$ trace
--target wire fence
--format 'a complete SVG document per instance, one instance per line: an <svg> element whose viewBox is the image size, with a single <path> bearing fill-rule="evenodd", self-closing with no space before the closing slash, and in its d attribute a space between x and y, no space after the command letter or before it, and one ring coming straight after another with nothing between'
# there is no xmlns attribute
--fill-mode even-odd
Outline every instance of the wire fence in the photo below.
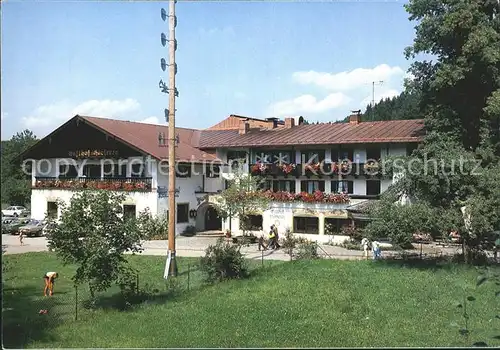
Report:
<svg viewBox="0 0 500 350"><path fill-rule="evenodd" d="M136 276L133 290L131 294L124 296L119 286L114 285L104 292L97 292L92 299L88 285L75 286L71 283L56 280L53 296L43 297L43 280L35 287L30 285L24 289L10 283L5 284L3 289L4 321L3 326L4 346L10 348L19 348L33 339L41 339L40 333L52 329L62 323L88 321L108 310L126 310L132 307L140 307L157 303L168 303L207 287L206 277L198 259L181 258L178 265L179 269L176 277L157 278L158 274L163 268L159 267L152 273L144 273L149 267L144 267ZM247 264L250 274L264 274L272 269L273 265L299 260L328 259L374 259L371 252L365 257L362 250L338 250L306 241L290 247L283 245L278 249L258 249L258 244L244 245ZM435 263L451 259L453 255L448 252L438 251L429 252L421 248L410 251L382 251L382 256L376 260L400 263Z"/></svg>

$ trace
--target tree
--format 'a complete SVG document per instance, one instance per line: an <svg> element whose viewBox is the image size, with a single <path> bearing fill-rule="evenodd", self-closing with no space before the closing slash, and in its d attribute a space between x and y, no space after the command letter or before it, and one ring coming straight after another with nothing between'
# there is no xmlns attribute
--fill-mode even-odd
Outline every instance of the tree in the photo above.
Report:
<svg viewBox="0 0 500 350"><path fill-rule="evenodd" d="M405 249L412 245L413 234L419 232L428 233L435 232L435 222L432 209L424 203L419 203L412 205L403 205L399 202L395 202L390 198L384 198L378 205L374 206L370 213L373 218L365 229L365 234L372 238L389 238L392 244L400 248Z"/></svg>
<svg viewBox="0 0 500 350"><path fill-rule="evenodd" d="M239 218L241 227L245 236L248 230L247 220L248 216L258 211L265 210L270 200L261 193L263 178L256 176L251 176L241 171L233 171L233 179L229 180L229 185L227 189L221 192L215 207L221 217L231 219L235 216Z"/></svg>
<svg viewBox="0 0 500 350"><path fill-rule="evenodd" d="M410 16L410 20L418 21L415 38L412 46L407 48L405 53L407 58L413 58L420 54L429 54L436 57L435 61L417 61L411 65L410 71L415 77L408 86L408 90L420 94L420 106L426 117L426 127L430 133L439 133L441 137L446 137L460 144L465 149L474 151L481 146L490 145L498 157L500 137L500 46L500 3L496 0L475 1L455 0L411 0L405 7Z"/></svg>
<svg viewBox="0 0 500 350"><path fill-rule="evenodd" d="M410 70L415 79L407 82L407 92L418 96L420 112L425 116L426 134L422 145L408 158L400 163L400 169L392 168L405 174L392 188L393 194L398 195L405 193L416 199L419 204L430 206L441 230L458 229L464 241L464 255L469 258L471 250L478 249L492 228L498 229L498 209L498 166L500 158L499 136L500 130L500 28L500 6L497 1L431 0L412 0L405 6L410 15L410 20L418 21L415 38L412 46L406 49L406 58L414 58L418 54L429 54L435 57L435 61L417 61L412 64ZM466 227L462 210L465 205L473 223Z"/></svg>
<svg viewBox="0 0 500 350"><path fill-rule="evenodd" d="M142 253L141 241L148 238L147 229L151 228L154 221L149 211L141 212L138 220L124 218L122 204L125 199L124 195L108 191L83 191L73 196L68 207L61 201L61 214L60 221L48 234L48 243L49 249L54 250L65 264L77 264L77 269L75 274L72 278L75 284L88 283L92 299L96 298L94 292L107 290L114 281L126 287L128 281L133 281L134 272L128 265L123 252Z"/></svg>
<svg viewBox="0 0 500 350"><path fill-rule="evenodd" d="M1 199L2 203L6 203L14 205L22 205L30 201L31 189L31 176L27 176L22 169L22 160L18 156L24 151L33 145L37 140L36 136L29 129L19 132L7 141L2 141L1 156L2 160L1 183Z"/></svg>

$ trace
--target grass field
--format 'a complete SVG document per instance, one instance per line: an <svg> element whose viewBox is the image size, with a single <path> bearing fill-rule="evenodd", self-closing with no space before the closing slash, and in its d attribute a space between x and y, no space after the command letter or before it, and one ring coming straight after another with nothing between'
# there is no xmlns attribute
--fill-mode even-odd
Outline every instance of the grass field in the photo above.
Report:
<svg viewBox="0 0 500 350"><path fill-rule="evenodd" d="M101 348L108 347L147 348L166 347L381 347L410 346L414 347L465 346L464 339L457 333L463 322L456 304L463 299L463 288L467 286L473 290L477 275L474 269L452 266L437 268L405 268L385 263L320 260L316 261L266 262L264 267L258 268L248 280L226 282L212 286L203 286L199 272L190 273L190 291L187 293L187 264L194 264L195 259L179 259L180 275L178 279L181 292L177 297L160 296L122 312L110 306L92 311L80 308L77 322L74 320L75 308L74 290L70 278L75 268L62 266L52 253L30 253L3 257L9 268L5 276L3 326L4 347L50 348L55 347ZM490 339L500 327L500 319L493 318L499 307L500 297L495 298L495 285L486 284L473 293L475 297L470 324L472 334L469 341L486 340L489 345L500 345L500 341ZM131 257L131 263L142 271L140 285L161 294L167 288L163 279L164 257ZM50 270L59 271L61 275L56 284L56 294L51 298L42 298L42 274ZM38 310L44 308L49 310L48 315L39 315ZM83 287L79 299L86 295Z"/></svg>

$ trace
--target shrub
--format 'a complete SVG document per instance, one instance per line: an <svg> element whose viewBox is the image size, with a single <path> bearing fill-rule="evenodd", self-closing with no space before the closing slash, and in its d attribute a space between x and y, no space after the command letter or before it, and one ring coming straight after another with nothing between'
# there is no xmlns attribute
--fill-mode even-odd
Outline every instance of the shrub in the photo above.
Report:
<svg viewBox="0 0 500 350"><path fill-rule="evenodd" d="M243 256L240 251L241 246L228 243L225 242L223 238L219 238L215 245L210 245L205 251L205 256L200 258L200 269L205 275L208 282L220 281L226 279L233 279L244 278L248 276L248 270Z"/></svg>
<svg viewBox="0 0 500 350"><path fill-rule="evenodd" d="M318 246L317 242L307 241L308 242L299 243L298 248L298 250L296 254L296 258L300 260L308 260L317 259L319 258L318 251Z"/></svg>
<svg viewBox="0 0 500 350"><path fill-rule="evenodd" d="M339 245L340 247L351 250L362 250L360 243L349 239L347 239Z"/></svg>
<svg viewBox="0 0 500 350"><path fill-rule="evenodd" d="M191 237L195 235L197 231L196 232L196 227L192 225L190 225L185 228L185 230L180 234L183 236L187 237Z"/></svg>
<svg viewBox="0 0 500 350"><path fill-rule="evenodd" d="M341 235L344 235L349 236L352 241L357 242L361 242L362 238L363 238L362 233L362 231L354 226L350 225L348 226L343 226L341 229Z"/></svg>

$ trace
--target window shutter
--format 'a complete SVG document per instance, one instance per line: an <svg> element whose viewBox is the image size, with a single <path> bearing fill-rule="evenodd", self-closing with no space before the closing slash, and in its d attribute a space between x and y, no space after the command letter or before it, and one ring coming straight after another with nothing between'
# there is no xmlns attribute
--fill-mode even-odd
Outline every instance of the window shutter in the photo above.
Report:
<svg viewBox="0 0 500 350"><path fill-rule="evenodd" d="M331 181L331 192L333 193L337 193L338 191L338 181Z"/></svg>
<svg viewBox="0 0 500 350"><path fill-rule="evenodd" d="M348 192L349 194L353 194L353 181L348 181Z"/></svg>
<svg viewBox="0 0 500 350"><path fill-rule="evenodd" d="M318 186L320 191L323 192L325 191L325 181L319 181Z"/></svg>
<svg viewBox="0 0 500 350"><path fill-rule="evenodd" d="M277 181L273 181L271 182L270 180L270 185L272 185L272 189L275 193L276 192L280 190L279 187L279 182Z"/></svg>

